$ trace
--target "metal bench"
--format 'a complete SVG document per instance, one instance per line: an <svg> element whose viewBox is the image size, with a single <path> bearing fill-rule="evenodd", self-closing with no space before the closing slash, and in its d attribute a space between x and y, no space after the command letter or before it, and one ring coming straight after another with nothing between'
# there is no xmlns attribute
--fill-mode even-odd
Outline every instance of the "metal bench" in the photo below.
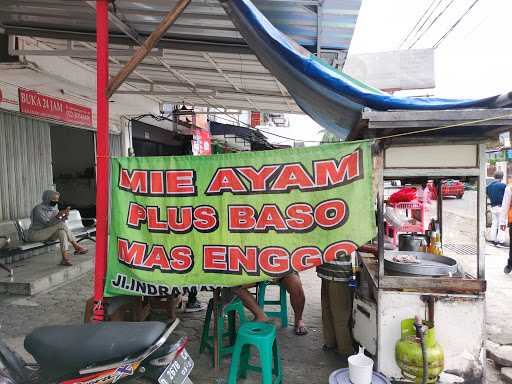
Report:
<svg viewBox="0 0 512 384"><path fill-rule="evenodd" d="M80 212L77 210L71 210L68 217L67 224L69 228L76 238L78 242L85 240L90 240L95 242L96 228L96 218L82 218ZM88 223L88 225L84 225L84 222Z"/></svg>
<svg viewBox="0 0 512 384"><path fill-rule="evenodd" d="M0 250L0 258L4 259L16 254L26 252L49 245L49 244L40 242L26 243L21 236L17 223L14 221L7 221L3 222L0 222L0 238L3 238L2 245L3 245ZM9 276L13 276L13 269L0 262L0 267L10 273Z"/></svg>
<svg viewBox="0 0 512 384"><path fill-rule="evenodd" d="M96 225L96 219L92 218L82 218L80 212L77 210L71 210L68 217L66 223L68 227L73 234L76 238L78 242L85 240L90 240L95 241ZM29 228L31 223L30 218L25 218L17 221L18 228L24 241L28 244L33 244L29 242L25 235ZM83 223L84 221L92 223L89 225L85 227ZM46 244L54 244L59 241L51 241Z"/></svg>
<svg viewBox="0 0 512 384"><path fill-rule="evenodd" d="M57 244L59 240L52 240L44 242L30 242L26 235L31 223L30 218L26 218L15 221L10 221L0 222L0 259L4 259L14 255ZM96 219L83 219L78 210L71 210L67 222L68 227L75 236L78 242L85 240L90 240L95 241L96 225ZM11 277L13 274L13 269L0 262L0 267L8 272ZM85 227L83 221L92 223Z"/></svg>

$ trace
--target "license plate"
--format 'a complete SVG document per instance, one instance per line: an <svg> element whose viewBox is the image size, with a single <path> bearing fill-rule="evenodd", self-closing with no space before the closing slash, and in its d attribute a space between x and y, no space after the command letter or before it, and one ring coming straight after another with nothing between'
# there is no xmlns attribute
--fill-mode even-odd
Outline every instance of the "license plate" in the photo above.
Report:
<svg viewBox="0 0 512 384"><path fill-rule="evenodd" d="M195 365L192 359L189 355L186 350L183 350L179 357L172 363L168 365L168 366L158 380L159 384L182 384L189 375Z"/></svg>

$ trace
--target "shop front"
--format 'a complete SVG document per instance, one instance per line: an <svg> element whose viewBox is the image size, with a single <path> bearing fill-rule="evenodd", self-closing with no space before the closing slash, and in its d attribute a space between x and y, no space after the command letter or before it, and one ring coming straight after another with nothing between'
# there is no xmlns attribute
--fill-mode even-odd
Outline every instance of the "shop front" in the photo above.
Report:
<svg viewBox="0 0 512 384"><path fill-rule="evenodd" d="M150 156L172 156L192 154L192 142L193 138L192 134L185 134L137 120L131 120L132 147L134 155L143 157Z"/></svg>
<svg viewBox="0 0 512 384"><path fill-rule="evenodd" d="M0 83L1 100L0 107L0 152L4 157L0 163L0 173L6 182L2 183L0 197L0 220L5 220L28 217L32 207L40 201L42 192L48 189L55 189L61 192L62 203L79 210L83 217L95 217L95 150L96 134L93 124L92 109L33 91L19 88L10 84ZM121 134L110 133L110 148L113 156L121 156Z"/></svg>

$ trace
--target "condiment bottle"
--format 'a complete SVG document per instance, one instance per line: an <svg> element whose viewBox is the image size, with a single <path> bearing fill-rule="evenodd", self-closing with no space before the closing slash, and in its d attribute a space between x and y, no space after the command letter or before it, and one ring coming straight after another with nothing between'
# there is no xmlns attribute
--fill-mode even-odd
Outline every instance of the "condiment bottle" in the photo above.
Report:
<svg viewBox="0 0 512 384"><path fill-rule="evenodd" d="M429 253L436 254L436 232L432 232L430 240L429 251Z"/></svg>
<svg viewBox="0 0 512 384"><path fill-rule="evenodd" d="M435 244L437 255L442 256L443 252L442 251L442 247L440 233L438 232L436 232L436 237L435 235L436 241L435 239Z"/></svg>

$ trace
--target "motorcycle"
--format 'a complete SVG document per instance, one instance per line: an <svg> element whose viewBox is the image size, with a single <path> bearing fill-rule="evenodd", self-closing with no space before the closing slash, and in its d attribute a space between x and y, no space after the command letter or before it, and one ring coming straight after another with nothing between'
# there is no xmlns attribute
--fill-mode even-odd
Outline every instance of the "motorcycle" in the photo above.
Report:
<svg viewBox="0 0 512 384"><path fill-rule="evenodd" d="M159 322L132 323L128 322L107 322L92 324L61 326L50 326L37 328L24 339L24 349L34 357L36 364L28 364L16 353L0 342L0 384L101 384L120 383L139 378L144 378L150 382L161 384L193 384L188 376L195 365L185 349L188 341L186 336L173 343L168 339L179 323L178 319L169 325Z"/></svg>

